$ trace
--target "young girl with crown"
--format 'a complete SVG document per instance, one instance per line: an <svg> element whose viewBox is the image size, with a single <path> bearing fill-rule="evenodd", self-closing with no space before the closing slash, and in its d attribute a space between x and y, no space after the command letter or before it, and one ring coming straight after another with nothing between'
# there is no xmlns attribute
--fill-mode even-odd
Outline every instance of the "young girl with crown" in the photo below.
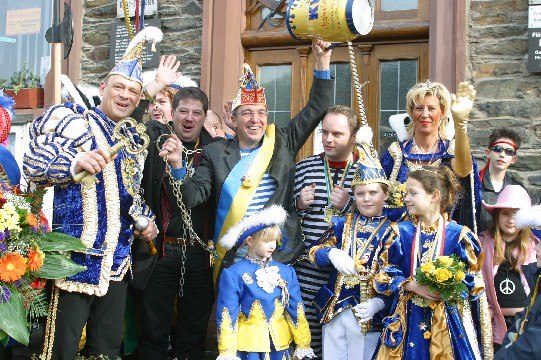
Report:
<svg viewBox="0 0 541 360"><path fill-rule="evenodd" d="M219 360L275 360L292 359L289 349L292 341L297 345L293 356L299 359L316 357L310 346L311 337L301 298L299 285L293 267L272 260L272 255L279 243L283 249L282 228L288 214L281 206L273 205L243 219L228 231L219 242L227 249L245 244L249 247L247 255L229 268L224 268L220 276L216 313L217 317Z"/></svg>
<svg viewBox="0 0 541 360"><path fill-rule="evenodd" d="M380 256L380 269L375 278L374 286L379 293L395 296L391 315L383 320L384 328L375 359L413 359L417 360L440 359L475 359L492 358L492 340L482 276L480 255L481 247L476 235L466 227L447 220L448 209L454 204L460 187L452 171L446 167L437 168L427 166L410 173L406 183L407 191L405 201L409 214L413 221L406 221L393 225L393 232L385 242L385 246ZM444 268L438 276L439 281L447 280L451 275L464 290L454 299L444 300L444 294L430 290L429 286L421 284L417 279L418 268L423 273L440 260L461 265L465 270L454 273Z"/></svg>

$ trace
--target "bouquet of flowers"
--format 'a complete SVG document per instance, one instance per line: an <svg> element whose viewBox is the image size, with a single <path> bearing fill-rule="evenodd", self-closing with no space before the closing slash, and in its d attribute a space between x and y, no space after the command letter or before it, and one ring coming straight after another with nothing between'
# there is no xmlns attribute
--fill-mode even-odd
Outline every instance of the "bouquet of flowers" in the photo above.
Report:
<svg viewBox="0 0 541 360"><path fill-rule="evenodd" d="M71 276L86 269L70 260L67 252L73 250L82 251L86 248L79 239L60 233L51 232L45 218L40 211L42 206L42 192L35 192L21 193L17 187L13 188L0 176L0 340L5 341L10 337L23 344L28 344L30 324L38 318L47 315L48 307L46 296L44 289L46 279L56 279Z"/></svg>
<svg viewBox="0 0 541 360"><path fill-rule="evenodd" d="M464 298L463 294L468 290L463 281L466 275L466 265L455 256L452 256L438 256L435 260L424 264L417 268L414 278L419 284L428 286L431 291L439 293L444 301L452 301L457 302Z"/></svg>

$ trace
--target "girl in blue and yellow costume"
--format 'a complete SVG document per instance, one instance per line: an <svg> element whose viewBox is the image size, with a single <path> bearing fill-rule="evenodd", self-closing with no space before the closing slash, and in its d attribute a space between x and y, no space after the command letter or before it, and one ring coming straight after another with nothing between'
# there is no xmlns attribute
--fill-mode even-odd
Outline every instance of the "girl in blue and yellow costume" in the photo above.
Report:
<svg viewBox="0 0 541 360"><path fill-rule="evenodd" d="M328 283L322 286L314 299L318 317L323 326L323 358L328 359L371 359L377 344L382 328L381 320L386 314L383 310L390 301L388 296L381 295L377 296L372 292L361 296L359 271L363 271L365 276L370 275L367 279L369 289L373 289L370 280L376 272L378 257L382 247L382 241L390 230L390 222L386 216L382 214L383 207L389 195L389 185L378 158L373 158L369 147L363 144L359 146L359 157L352 185L357 210L344 216L332 218L332 226L320 244L311 248L309 254L311 262L320 267L333 266Z"/></svg>
<svg viewBox="0 0 541 360"><path fill-rule="evenodd" d="M292 359L289 349L292 341L297 345L293 355L298 359L316 357L310 346L311 337L301 298L300 289L295 272L292 267L272 260L272 254L281 238L282 228L288 214L281 206L273 205L242 220L229 230L219 242L227 249L247 243L248 247L247 255L230 267L223 269L219 280L217 307L216 311L217 317L219 360L285 360Z"/></svg>
<svg viewBox="0 0 541 360"><path fill-rule="evenodd" d="M492 332L486 303L479 301L483 293L484 285L481 273L482 260L480 244L475 234L467 228L447 219L447 210L452 206L459 191L460 185L450 169L446 167L424 167L410 173L406 184L407 192L405 201L409 214L416 220L403 222L393 225L393 232L385 242L384 248L380 256L380 269L375 277L374 286L379 293L395 296L391 315L383 320L384 328L375 359L413 359L418 360L441 359L492 359ZM467 265L464 282L469 292L463 294L464 300L459 302L443 301L440 294L430 291L427 286L418 284L413 277L417 268L442 255L455 256Z"/></svg>
<svg viewBox="0 0 541 360"><path fill-rule="evenodd" d="M381 157L382 166L389 180L404 183L411 171L423 166L446 166L451 168L459 180L463 189L463 195L457 198L450 215L452 219L476 232L478 216L481 204L481 183L478 175L476 162L472 155L467 130L467 124L475 96L475 91L472 86L465 82L459 84L456 95L451 95L445 86L440 83L427 81L415 85L409 90L406 97L408 118L401 114L391 116L389 121L399 140L392 143Z"/></svg>

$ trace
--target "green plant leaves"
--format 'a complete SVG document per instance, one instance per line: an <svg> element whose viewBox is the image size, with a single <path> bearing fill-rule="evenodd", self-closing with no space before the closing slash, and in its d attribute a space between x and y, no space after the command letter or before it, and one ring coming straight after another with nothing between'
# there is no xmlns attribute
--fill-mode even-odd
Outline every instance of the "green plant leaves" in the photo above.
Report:
<svg viewBox="0 0 541 360"><path fill-rule="evenodd" d="M35 276L47 279L58 279L68 277L76 274L82 271L86 270L86 267L75 263L69 258L63 254L47 253L45 256L43 266L37 271L33 273Z"/></svg>
<svg viewBox="0 0 541 360"><path fill-rule="evenodd" d="M50 232L40 236L40 237L37 241L38 246L43 252L52 251L77 251L82 252L88 249L85 247L80 239L66 234L58 232Z"/></svg>
<svg viewBox="0 0 541 360"><path fill-rule="evenodd" d="M10 299L5 303L0 302L0 328L12 338L22 344L27 345L29 341L29 332L26 321L26 313L23 306L23 298L21 294L15 291L12 291Z"/></svg>

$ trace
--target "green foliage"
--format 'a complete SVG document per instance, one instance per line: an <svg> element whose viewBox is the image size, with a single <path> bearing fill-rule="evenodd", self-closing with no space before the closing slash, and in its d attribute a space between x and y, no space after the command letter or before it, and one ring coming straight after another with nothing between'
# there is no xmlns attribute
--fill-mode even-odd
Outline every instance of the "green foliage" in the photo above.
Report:
<svg viewBox="0 0 541 360"><path fill-rule="evenodd" d="M50 232L41 235L37 242L40 249L45 252L48 251L57 251L61 252L66 251L77 251L82 252L88 249L82 244L80 239L63 233L57 232Z"/></svg>
<svg viewBox="0 0 541 360"><path fill-rule="evenodd" d="M45 291L42 289L33 289L26 294L30 294L27 304L27 309L26 309L29 321L32 322L36 320L41 317L46 317L48 314L48 303Z"/></svg>
<svg viewBox="0 0 541 360"><path fill-rule="evenodd" d="M27 345L29 341L29 330L27 326L25 310L23 306L23 296L18 292L12 291L10 299L5 302L0 302L0 328L17 341L25 345Z"/></svg>
<svg viewBox="0 0 541 360"><path fill-rule="evenodd" d="M10 80L0 79L0 88L13 89L16 94L19 90L23 88L36 88L40 87L40 77L33 72L34 71L29 70L26 62L21 69L13 74Z"/></svg>
<svg viewBox="0 0 541 360"><path fill-rule="evenodd" d="M76 274L86 269L86 267L77 264L63 254L47 253L45 256L43 266L38 270L33 273L37 277L48 279L58 279L71 276Z"/></svg>

